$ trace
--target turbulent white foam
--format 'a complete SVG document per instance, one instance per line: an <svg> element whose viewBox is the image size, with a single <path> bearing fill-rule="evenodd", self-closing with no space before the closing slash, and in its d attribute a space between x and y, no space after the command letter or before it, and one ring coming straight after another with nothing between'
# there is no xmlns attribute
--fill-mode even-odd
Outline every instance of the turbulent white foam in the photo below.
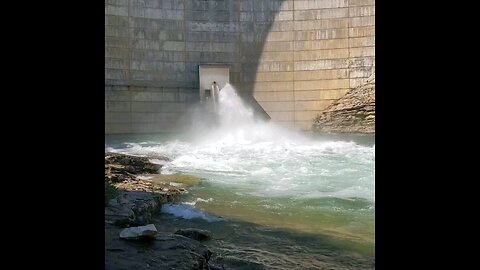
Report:
<svg viewBox="0 0 480 270"><path fill-rule="evenodd" d="M227 85L220 93L218 111L220 124L215 129L192 131L196 136L190 140L159 142L150 141L144 144L129 143L126 148L115 150L141 155L155 154L168 156L173 160L162 167L162 173L186 172L200 176L213 183L228 189L233 189L240 194L267 197L282 196L308 198L337 196L343 198L356 197L375 201L374 187L375 146L359 145L352 141L336 140L322 140L309 138L299 133L284 129L271 122L266 122L254 119L252 110L244 105L231 86Z"/></svg>
<svg viewBox="0 0 480 270"><path fill-rule="evenodd" d="M206 199L198 198L197 197L196 202L212 202L213 200L213 198Z"/></svg>
<svg viewBox="0 0 480 270"><path fill-rule="evenodd" d="M168 163L168 161L157 159L149 159L150 162L154 164L162 165L162 166Z"/></svg>
<svg viewBox="0 0 480 270"><path fill-rule="evenodd" d="M107 147L106 145L105 150L105 152L113 152L118 151L118 150L111 147Z"/></svg>
<svg viewBox="0 0 480 270"><path fill-rule="evenodd" d="M272 173L273 172L272 169L271 169L267 167L262 167L262 168L251 172L252 175L267 175Z"/></svg>
<svg viewBox="0 0 480 270"><path fill-rule="evenodd" d="M214 216L210 215L197 209L192 207L192 206L185 204L164 204L161 209L161 212L173 215L180 218L185 219L197 219L197 218L205 220L209 222L214 222L221 221L224 219Z"/></svg>
<svg viewBox="0 0 480 270"><path fill-rule="evenodd" d="M144 180L148 180L154 178L151 176L147 176L140 175L136 176L137 179Z"/></svg>
<svg viewBox="0 0 480 270"><path fill-rule="evenodd" d="M200 198L196 198L194 201L188 202L186 202L184 203L192 206L194 206L199 202L201 202L208 203L213 201L213 198L205 199Z"/></svg>
<svg viewBox="0 0 480 270"><path fill-rule="evenodd" d="M184 185L185 184L173 182L169 182L170 185L176 187L183 187Z"/></svg>

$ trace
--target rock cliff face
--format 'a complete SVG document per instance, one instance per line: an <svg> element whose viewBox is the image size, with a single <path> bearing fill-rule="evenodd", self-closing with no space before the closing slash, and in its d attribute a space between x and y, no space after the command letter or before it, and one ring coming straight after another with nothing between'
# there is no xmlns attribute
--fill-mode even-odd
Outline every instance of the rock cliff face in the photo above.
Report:
<svg viewBox="0 0 480 270"><path fill-rule="evenodd" d="M312 129L316 131L331 133L358 133L375 134L375 75L373 74L366 82L366 83L356 88L351 89L345 96L334 103L323 112L314 122Z"/></svg>

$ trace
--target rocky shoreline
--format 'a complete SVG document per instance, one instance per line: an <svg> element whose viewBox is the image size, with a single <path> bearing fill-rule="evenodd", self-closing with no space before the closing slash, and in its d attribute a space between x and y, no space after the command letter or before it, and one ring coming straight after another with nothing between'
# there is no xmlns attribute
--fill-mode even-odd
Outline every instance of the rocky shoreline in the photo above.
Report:
<svg viewBox="0 0 480 270"><path fill-rule="evenodd" d="M373 74L365 83L358 87L352 89L343 97L330 106L320 115L315 119L311 130L318 132L333 133L368 134L375 134L375 74Z"/></svg>
<svg viewBox="0 0 480 270"><path fill-rule="evenodd" d="M161 206L165 203L174 201L174 197L186 191L183 187L173 186L168 182L150 180L153 176L158 175L162 165L153 163L146 157L140 157L114 153L105 153L105 184L107 197L107 189L114 189L114 195L106 201L105 210L105 269L117 270L124 269L196 269L203 270L224 269L223 266L216 266L210 260L212 253L201 241L206 241L213 237L210 232L193 228L186 228L173 232L157 231L152 218L160 212ZM154 157L155 159L169 162L167 157ZM176 178L170 176L169 180Z"/></svg>

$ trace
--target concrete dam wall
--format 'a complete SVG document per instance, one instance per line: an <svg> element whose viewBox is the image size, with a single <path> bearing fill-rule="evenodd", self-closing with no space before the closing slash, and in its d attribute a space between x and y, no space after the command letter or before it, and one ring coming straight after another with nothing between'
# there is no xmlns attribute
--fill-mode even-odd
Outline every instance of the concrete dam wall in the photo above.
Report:
<svg viewBox="0 0 480 270"><path fill-rule="evenodd" d="M305 130L311 129L314 117L344 95L350 89L362 84L375 70L375 0L131 0L105 0L105 133L146 133L174 131L185 122L184 113L200 100L199 89L199 65L214 64L228 66L230 82L247 102L254 100L270 116L271 120L285 126Z"/></svg>

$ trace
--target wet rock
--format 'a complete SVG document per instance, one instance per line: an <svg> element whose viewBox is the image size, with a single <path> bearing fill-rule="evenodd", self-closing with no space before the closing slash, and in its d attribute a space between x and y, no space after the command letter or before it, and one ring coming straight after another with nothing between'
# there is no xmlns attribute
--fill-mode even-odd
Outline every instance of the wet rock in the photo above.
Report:
<svg viewBox="0 0 480 270"><path fill-rule="evenodd" d="M153 239L157 233L158 232L154 224L147 224L149 225L127 228L125 229L120 232L120 238L125 239L130 239L151 238Z"/></svg>
<svg viewBox="0 0 480 270"><path fill-rule="evenodd" d="M109 224L118 225L116 226L124 227L128 226L134 222L136 218L135 214L129 207L120 205L113 205L115 206L110 206L105 208L105 222Z"/></svg>
<svg viewBox="0 0 480 270"><path fill-rule="evenodd" d="M148 158L124 155L115 153L105 153L105 182L109 183L118 189L132 191L138 191L158 193L168 196L178 195L186 189L173 186L165 182L152 181L148 180L151 178L155 180L155 176L162 176L158 173L162 165L150 163ZM148 176L142 179L138 176ZM180 176L175 176L174 179L182 177ZM157 159L162 158L157 156ZM163 159L167 159L164 156Z"/></svg>
<svg viewBox="0 0 480 270"><path fill-rule="evenodd" d="M124 227L146 225L152 222L152 213L158 211L161 204L172 200L173 197L183 192L184 190L165 184L151 182L137 179L137 174L153 173L157 173L162 165L151 163L148 158L114 153L105 153L105 181L112 185L118 190L125 191L114 199L110 200L105 209L105 223ZM155 156L157 159L168 160L167 158Z"/></svg>
<svg viewBox="0 0 480 270"><path fill-rule="evenodd" d="M177 195L186 189L175 187L165 183L158 183L148 180L128 179L119 183L115 183L114 186L119 189L133 191L138 191L151 192L163 194L168 194Z"/></svg>
<svg viewBox="0 0 480 270"><path fill-rule="evenodd" d="M106 239L106 249L105 264L112 269L188 269L209 270L209 262L212 252L206 246L195 240L180 235L170 234L159 231L153 241L148 241L141 245L143 252L139 252L138 245L118 238L118 233L116 236L110 233L106 233L106 237L114 237ZM123 252L115 251L122 248Z"/></svg>
<svg viewBox="0 0 480 270"><path fill-rule="evenodd" d="M154 249L163 253L167 252L184 254L185 255L178 258L184 258L187 264L192 265L193 269L208 269L208 263L212 255L212 253L207 247L192 239L181 235L173 234L166 235L161 235L157 236Z"/></svg>
<svg viewBox="0 0 480 270"><path fill-rule="evenodd" d="M375 74L372 75L366 82L366 83L356 88L351 89L346 95L327 108L314 122L312 129L316 131L331 133L362 133L371 134L375 133Z"/></svg>
<svg viewBox="0 0 480 270"><path fill-rule="evenodd" d="M208 262L212 254L206 247L196 240L180 235L158 232L152 221L155 214L159 212L161 205L172 200L185 189L164 183L166 181L147 181L152 178L137 178L137 175L150 176L144 174L157 174L163 164L151 164L147 158L130 156L113 153L105 153L105 181L114 186L118 192L115 198L109 200L105 207L105 269L188 269L209 270ZM178 180L178 176L170 176L170 178L161 180ZM130 227L122 230L116 226ZM157 156L155 158L161 160L169 160ZM149 241L142 241L138 239L149 239ZM138 241L124 241L126 239Z"/></svg>
<svg viewBox="0 0 480 270"><path fill-rule="evenodd" d="M225 270L224 266L222 265L218 265L211 263L209 263L208 266L209 266L209 270Z"/></svg>
<svg viewBox="0 0 480 270"><path fill-rule="evenodd" d="M141 157L122 154L116 153L111 153L105 152L105 181L119 182L131 179L135 179L135 174L158 173L162 166L161 164L157 164L151 163L147 157ZM168 158L164 157L158 157L156 158L168 161Z"/></svg>
<svg viewBox="0 0 480 270"><path fill-rule="evenodd" d="M124 252L125 250L124 249L116 248L108 248L105 250L113 252Z"/></svg>
<svg viewBox="0 0 480 270"><path fill-rule="evenodd" d="M200 241L203 241L212 239L213 236L211 232L210 231L192 228L187 228L185 229L181 229L176 231L175 234L181 235L186 237Z"/></svg>
<svg viewBox="0 0 480 270"><path fill-rule="evenodd" d="M173 198L172 194L165 193L165 194L134 191L122 191L119 196L109 201L109 202L105 209L105 223L116 225L121 227L138 226L142 226L151 223L153 214L159 211L162 204L171 201Z"/></svg>

